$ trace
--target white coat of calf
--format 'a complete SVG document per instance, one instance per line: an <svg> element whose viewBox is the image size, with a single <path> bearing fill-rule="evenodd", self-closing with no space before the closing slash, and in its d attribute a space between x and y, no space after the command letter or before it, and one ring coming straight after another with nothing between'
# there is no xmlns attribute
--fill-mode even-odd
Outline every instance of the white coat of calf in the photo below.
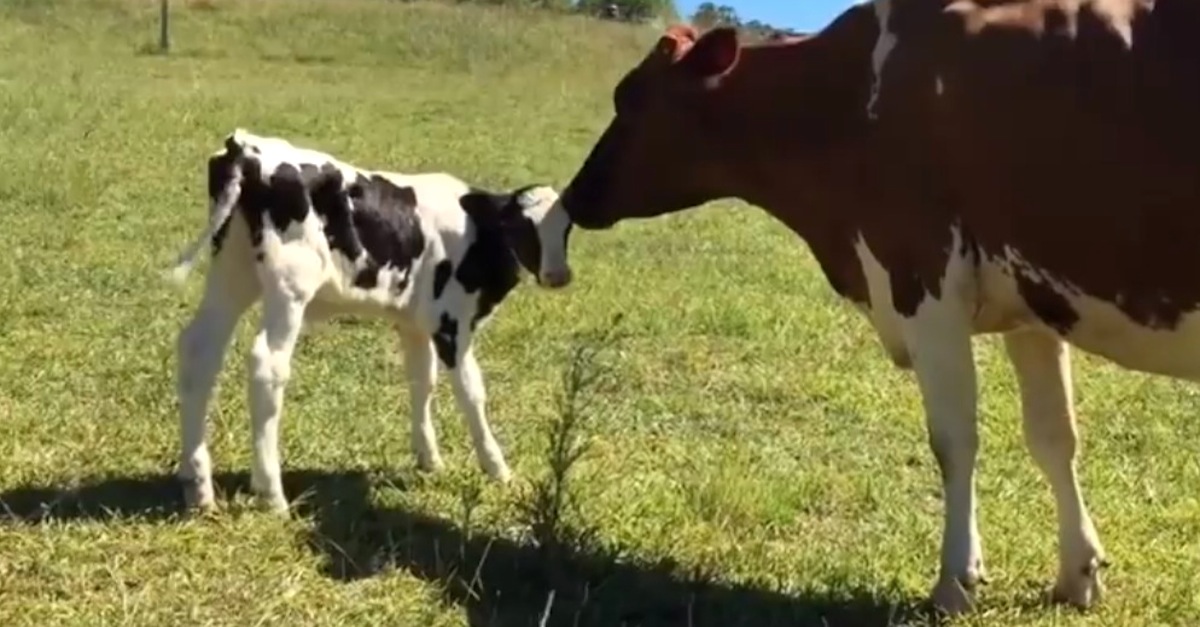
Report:
<svg viewBox="0 0 1200 627"><path fill-rule="evenodd" d="M431 398L440 362L450 373L457 404L466 419L480 465L492 479L507 480L511 473L486 419L484 379L472 349L473 335L518 282L521 265L545 287L563 287L571 280L565 252L571 224L551 187L530 186L506 194L479 190L448 174L403 174L363 170L321 152L298 147L283 139L257 136L237 128L208 162L209 227L185 250L171 276L182 282L206 244L211 244L212 258L201 303L178 339L178 391L181 408L181 478L189 506L205 508L214 506L211 459L206 445L206 416L214 384L238 320L252 304L262 299L262 320L250 352L248 381L253 438L252 490L272 509L286 510L278 449L279 421L294 350L304 322L344 313L386 317L399 328L411 394L412 445L420 467L431 471L442 465L431 417Z"/></svg>

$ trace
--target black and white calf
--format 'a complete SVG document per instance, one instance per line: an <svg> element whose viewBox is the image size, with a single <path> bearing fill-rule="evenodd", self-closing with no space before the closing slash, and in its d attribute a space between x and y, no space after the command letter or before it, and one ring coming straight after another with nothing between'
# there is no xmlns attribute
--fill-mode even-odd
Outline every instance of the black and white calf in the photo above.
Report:
<svg viewBox="0 0 1200 627"><path fill-rule="evenodd" d="M504 482L511 474L485 417L485 383L472 349L473 334L517 283L522 265L544 286L557 289L571 281L565 247L571 226L553 189L536 185L501 194L478 190L448 174L401 174L362 170L326 154L236 129L207 163L211 204L208 228L185 250L173 272L174 280L183 281L202 249L211 242L212 260L199 310L179 335L178 392L180 398L182 454L179 472L189 505L204 508L214 506L211 461L206 442L206 415L214 383L238 320L251 305L262 298L262 321L250 352L248 380L253 439L252 489L271 509L286 510L278 449L279 419L292 357L303 323L345 313L390 317L399 328L411 393L412 444L420 467L431 470L442 465L429 409L440 360L451 374L456 403L465 416L479 463L490 477Z"/></svg>

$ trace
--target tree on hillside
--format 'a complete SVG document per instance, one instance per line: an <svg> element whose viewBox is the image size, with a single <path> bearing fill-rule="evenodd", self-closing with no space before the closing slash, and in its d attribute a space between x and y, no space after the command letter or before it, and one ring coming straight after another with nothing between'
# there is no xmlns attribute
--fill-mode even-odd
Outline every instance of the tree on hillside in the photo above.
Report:
<svg viewBox="0 0 1200 627"><path fill-rule="evenodd" d="M712 2L704 2L699 5L691 18L691 22L699 28L706 29L718 26L739 26L741 21L735 9L726 5L717 5Z"/></svg>

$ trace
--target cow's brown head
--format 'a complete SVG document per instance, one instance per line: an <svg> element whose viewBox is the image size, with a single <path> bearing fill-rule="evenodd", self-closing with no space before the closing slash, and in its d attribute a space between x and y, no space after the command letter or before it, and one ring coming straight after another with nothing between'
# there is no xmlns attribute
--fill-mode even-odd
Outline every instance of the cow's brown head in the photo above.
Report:
<svg viewBox="0 0 1200 627"><path fill-rule="evenodd" d="M648 55L618 83L613 94L615 115L562 195L562 201L573 222L585 229L605 229L626 218L647 218L701 204L719 195L712 184L720 175L720 122L712 106L722 81L737 65L740 49L736 29L723 27L713 29L700 36L689 26L675 26L668 29Z"/></svg>

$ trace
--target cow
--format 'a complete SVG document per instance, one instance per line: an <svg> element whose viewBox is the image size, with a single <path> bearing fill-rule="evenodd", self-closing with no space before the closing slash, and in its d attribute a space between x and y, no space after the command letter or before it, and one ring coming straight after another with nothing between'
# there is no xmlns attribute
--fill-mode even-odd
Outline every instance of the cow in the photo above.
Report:
<svg viewBox="0 0 1200 627"><path fill-rule="evenodd" d="M249 355L249 395L253 437L252 490L265 508L284 513L288 508L281 481L278 438L282 402L294 352L303 324L342 314L382 317L397 324L410 388L412 446L420 469L432 471L443 467L430 412L439 361L449 372L458 408L465 416L479 464L490 478L504 482L512 475L485 417L485 384L473 350L473 338L520 279L522 266L548 289L562 288L572 280L565 252L571 225L550 186L528 186L504 194L475 188L447 173L403 174L360 169L327 154L237 128L208 160L208 188L211 204L208 227L182 254L170 277L181 283L208 242L212 250L203 296L193 316L178 336L178 391L181 413L181 464L178 472L189 508L208 509L214 506L210 456L207 447L205 418L214 383L238 319L253 303L262 300L262 318Z"/></svg>
<svg viewBox="0 0 1200 627"><path fill-rule="evenodd" d="M1070 364L1070 346L1093 353L1131 370L1196 381L1200 373L1200 154L1200 3L1183 0L992 0L978 4L940 0L876 0L852 6L815 33L786 45L742 45L735 30L670 26L647 55L618 82L613 92L614 116L562 193L562 202L575 225L592 230L687 209L719 198L738 198L765 209L805 241L833 290L865 315L895 365L914 371L945 496L939 574L930 594L934 605L954 615L972 609L985 569L976 517L977 389L972 336L1000 333L1017 377L1026 445L1054 495L1058 525L1058 570L1052 597L1085 609L1100 600L1106 555L1082 494L1076 469L1078 443Z"/></svg>

